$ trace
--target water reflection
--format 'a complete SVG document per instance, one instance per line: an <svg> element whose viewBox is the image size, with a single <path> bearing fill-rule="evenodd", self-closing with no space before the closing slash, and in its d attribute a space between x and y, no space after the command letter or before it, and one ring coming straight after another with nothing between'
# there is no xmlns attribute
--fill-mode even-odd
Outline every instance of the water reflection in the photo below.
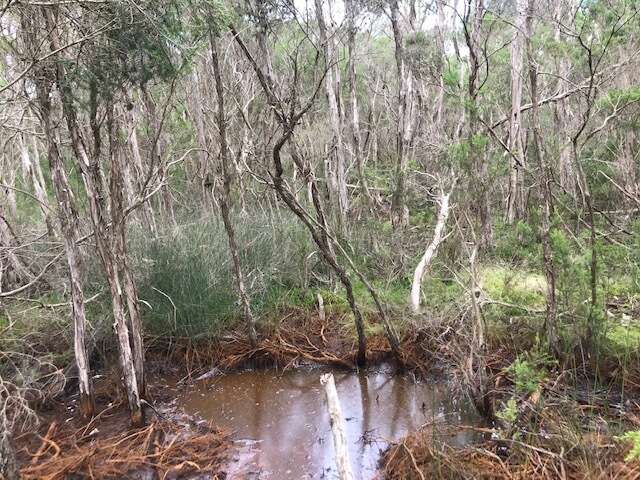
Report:
<svg viewBox="0 0 640 480"><path fill-rule="evenodd" d="M319 383L320 370L296 370L283 373L270 370L233 373L193 387L178 397L178 405L188 413L197 414L235 432L237 438L250 439L258 442L252 460L255 471L262 471L260 478L287 479L335 478L332 441L323 392ZM393 376L380 371L364 372L334 372L337 387L347 427L351 461L356 478L368 479L374 476L380 453L391 442L424 425L442 421L453 424L476 424L478 419L467 402L457 402L446 385L439 383L416 383L403 376ZM449 441L459 444L467 443L471 438L470 432L461 432Z"/></svg>

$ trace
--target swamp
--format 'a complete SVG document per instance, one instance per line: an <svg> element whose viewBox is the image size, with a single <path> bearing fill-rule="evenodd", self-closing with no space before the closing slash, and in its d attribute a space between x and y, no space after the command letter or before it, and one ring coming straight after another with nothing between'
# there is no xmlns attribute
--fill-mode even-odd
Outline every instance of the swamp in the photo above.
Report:
<svg viewBox="0 0 640 480"><path fill-rule="evenodd" d="M0 0L0 480L225 480L640 479L640 0Z"/></svg>

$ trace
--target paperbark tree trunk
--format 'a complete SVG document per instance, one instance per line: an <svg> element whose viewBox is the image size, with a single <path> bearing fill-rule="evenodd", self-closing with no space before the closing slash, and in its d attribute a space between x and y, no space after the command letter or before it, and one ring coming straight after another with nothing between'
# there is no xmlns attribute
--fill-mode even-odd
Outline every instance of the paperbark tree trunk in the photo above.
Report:
<svg viewBox="0 0 640 480"><path fill-rule="evenodd" d="M395 228L403 228L407 226L409 221L409 212L406 202L406 187L407 153L411 138L415 114L413 94L413 77L410 69L406 63L404 47L404 37L400 23L400 12L397 0L390 0L391 20L395 44L395 53L398 81L398 116L396 132L396 184L392 199L392 223Z"/></svg>
<svg viewBox="0 0 640 480"><path fill-rule="evenodd" d="M24 133L18 136L20 147L23 171L33 187L34 195L39 203L39 208L46 226L49 237L55 238L55 230L54 223L51 218L50 212L50 208L44 185L42 178L42 174L36 149L33 156L29 152L28 145L24 138ZM35 139L34 144L35 147Z"/></svg>
<svg viewBox="0 0 640 480"><path fill-rule="evenodd" d="M374 205L368 187L368 182L364 170L364 160L359 120L359 112L357 95L356 56L356 42L357 28L355 23L356 11L354 5L354 0L345 0L345 11L347 19L348 39L348 65L349 87L350 111L350 117L352 140L352 148L355 161L357 167L361 190L365 204L369 206Z"/></svg>
<svg viewBox="0 0 640 480"><path fill-rule="evenodd" d="M127 316L126 303L131 301L124 289L131 278L127 279L128 269L125 261L123 204L122 199L123 190L121 174L122 166L118 159L120 155L114 150L112 125L109 129L111 169L111 231L105 200L104 181L100 164L100 128L96 120L97 112L95 85L90 85L89 105L91 116L90 120L94 141L93 156L89 155L83 133L78 124L77 115L62 59L56 62L55 74L62 104L63 115L66 121L76 162L81 172L87 198L94 231L94 236L111 294L116 333L118 338L121 365L130 411L131 424L138 426L144 424L144 414L141 401L144 390L143 355L139 321L135 319L135 313L129 312L129 322ZM56 21L51 10L44 6L42 10L47 28L50 33L52 51L61 51ZM113 104L106 111L112 116Z"/></svg>
<svg viewBox="0 0 640 480"><path fill-rule="evenodd" d="M249 339L253 347L257 345L257 335L255 321L251 309L249 297L246 290L235 233L235 229L231 218L230 207L231 209L233 175L230 165L229 151L227 138L223 82L218 58L217 41L210 32L211 57L214 75L218 109L217 114L217 120L220 142L220 154L223 180L222 187L218 192L219 201L224 225L226 230L229 247L239 299L242 306L244 320L247 325Z"/></svg>
<svg viewBox="0 0 640 480"><path fill-rule="evenodd" d="M145 175L144 165L137 133L137 126L135 109L132 109L126 116L128 135L128 148L131 153L132 165L138 181L134 182L135 186L139 189L142 187L141 182ZM146 201L136 213L142 221L144 226L154 235L157 231L157 226L155 220L155 215L151 201Z"/></svg>
<svg viewBox="0 0 640 480"><path fill-rule="evenodd" d="M470 189L473 193L471 209L476 217L478 236L478 248L483 249L489 246L492 241L491 209L489 192L490 186L488 175L488 166L483 144L478 137L479 118L478 107L478 98L480 91L480 74L482 49L481 40L481 29L485 11L484 0L468 0L465 22L467 25L464 30L466 43L469 50L468 63L469 70L468 75L468 93L466 113L467 125L467 140L469 152L470 166L475 169L476 177L470 180Z"/></svg>
<svg viewBox="0 0 640 480"><path fill-rule="evenodd" d="M79 218L72 190L67 177L59 150L55 132L51 122L50 88L42 80L36 80L37 95L43 131L47 142L48 157L54 192L58 205L58 214L69 271L72 301L72 315L74 327L74 353L78 374L78 379L80 395L80 412L86 418L92 417L95 411L94 394L91 380L89 359L86 347L86 317L82 277L83 270L80 249L77 244Z"/></svg>
<svg viewBox="0 0 640 480"><path fill-rule="evenodd" d="M440 207L433 237L426 249L424 254L415 269L412 284L410 298L411 306L414 312L418 312L420 307L422 279L429 268L433 259L437 255L437 250L443 239L450 208L450 198L452 191L446 192L443 191L439 200Z"/></svg>
<svg viewBox="0 0 640 480"><path fill-rule="evenodd" d="M619 185L629 194L634 197L638 197L639 192L638 187L636 167L638 155L636 136L633 130L630 129L622 134L622 138L620 142L615 166ZM622 194L621 203L629 210L635 206L635 202L626 195Z"/></svg>
<svg viewBox="0 0 640 480"><path fill-rule="evenodd" d="M15 252L17 244L15 234L4 211L0 204L0 291L4 288L10 289L15 286L29 283L33 279L34 275Z"/></svg>
<svg viewBox="0 0 640 480"><path fill-rule="evenodd" d="M5 421L0 424L0 480L19 480L20 476L19 469L14 449L11 443L11 437Z"/></svg>
<svg viewBox="0 0 640 480"><path fill-rule="evenodd" d="M566 98L553 103L555 135L558 155L557 170L560 185L572 198L576 199L576 172L573 164L571 150L571 140L569 132L569 127L571 120L567 112L569 106ZM558 44L567 41L563 36L561 28L566 17L571 14L573 0L557 2L554 14L554 39ZM557 84L558 91L565 89L571 68L569 61L565 55L561 55L556 64Z"/></svg>

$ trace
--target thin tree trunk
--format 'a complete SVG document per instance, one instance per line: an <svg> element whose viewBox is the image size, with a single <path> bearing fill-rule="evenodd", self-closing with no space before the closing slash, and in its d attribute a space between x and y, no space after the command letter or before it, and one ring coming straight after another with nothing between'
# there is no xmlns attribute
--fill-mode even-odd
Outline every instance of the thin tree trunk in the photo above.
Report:
<svg viewBox="0 0 640 480"><path fill-rule="evenodd" d="M546 303L545 332L547 340L552 351L557 354L559 350L556 325L555 272L550 233L553 209L551 185L552 181L551 170L547 162L543 144L539 115L539 101L537 77L538 71L531 42L531 28L536 0L527 0L526 17L526 44L531 95L532 109L531 119L533 134L534 151L542 177L540 184L543 206L541 222L541 235L543 251L543 259L546 282Z"/></svg>
<svg viewBox="0 0 640 480"><path fill-rule="evenodd" d="M507 224L513 224L524 216L523 172L525 159L522 137L520 108L522 101L523 71L523 40L525 25L526 9L525 0L517 0L516 4L517 12L517 20L515 28L515 37L511 44L511 112L509 126L508 148L510 152L509 159L509 188L505 215Z"/></svg>
<svg viewBox="0 0 640 480"><path fill-rule="evenodd" d="M356 56L356 41L357 29L355 23L355 19L356 13L354 5L354 0L345 0L345 7L347 19L348 37L348 62L349 84L350 110L350 118L352 138L352 147L358 172L362 194L365 202L370 208L373 204L373 200L369 192L367 179L364 170L364 160L359 120L359 113L357 95Z"/></svg>
<svg viewBox="0 0 640 480"><path fill-rule="evenodd" d="M395 43L395 53L398 81L398 116L396 132L396 184L392 199L392 222L395 228L403 228L409 224L409 211L406 205L406 187L407 151L412 134L412 127L414 114L413 97L413 78L411 72L406 63L403 41L403 37L398 0L391 0L390 4L392 25Z"/></svg>
<svg viewBox="0 0 640 480"><path fill-rule="evenodd" d="M235 235L235 230L230 213L233 177L229 163L229 150L227 140L223 83L218 59L217 42L210 32L211 55L218 105L217 120L220 142L220 153L223 179L222 190L218 195L223 221L227 235L239 299L242 306L243 316L248 328L248 335L252 346L257 346L257 335L255 323L245 285L244 276L242 271L238 247Z"/></svg>
<svg viewBox="0 0 640 480"><path fill-rule="evenodd" d="M28 283L33 279L34 275L15 252L17 245L15 233L0 205L0 290L5 287L9 289L14 286Z"/></svg>
<svg viewBox="0 0 640 480"><path fill-rule="evenodd" d="M49 237L55 237L55 229L54 224L50 217L50 208L44 185L42 181L42 174L39 163L39 159L37 155L37 151L34 151L34 155L32 158L27 144L24 138L24 134L20 134L19 139L23 171L30 181L33 187L34 195L38 201L41 212L46 225Z"/></svg>
<svg viewBox="0 0 640 480"><path fill-rule="evenodd" d="M127 128L129 131L128 140L128 146L132 156L134 169L136 173L136 177L140 179L144 178L145 172L137 132L137 128L135 110L132 110L127 116ZM154 235L157 231L157 226L155 222L155 215L151 201L145 201L140 209L140 216L146 228ZM137 189L142 187L141 181L135 182Z"/></svg>
<svg viewBox="0 0 640 480"><path fill-rule="evenodd" d="M568 103L565 98L553 103L555 135L557 146L558 163L557 164L559 181L560 185L572 198L576 198L576 174L574 166L572 162L571 147L571 139L568 130L568 126L570 123L569 115L567 115ZM562 26L565 18L572 10L571 4L574 0L569 0L569 2L557 2L554 14L554 39L558 45L568 40L563 39ZM569 61L565 55L561 55L556 66L556 71L558 80L557 85L558 90L562 92L565 83L569 77L570 67Z"/></svg>
<svg viewBox="0 0 640 480"><path fill-rule="evenodd" d="M470 164L476 171L477 177L470 180L470 188L473 193L473 203L471 210L476 214L479 237L478 245L481 250L491 244L492 240L491 210L489 190L488 167L484 148L477 138L479 124L478 101L480 90L479 80L481 61L481 34L482 20L484 16L484 0L467 0L467 14L465 31L465 38L469 52L468 64L469 68L468 77L468 98L466 111L467 125L467 139Z"/></svg>
<svg viewBox="0 0 640 480"><path fill-rule="evenodd" d="M622 134L622 139L619 143L619 147L617 155L617 160L615 164L618 182L625 192L634 197L638 196L638 188L636 168L638 153L636 138L634 131L630 129ZM635 202L627 195L623 194L621 200L626 209L630 209L635 206Z"/></svg>

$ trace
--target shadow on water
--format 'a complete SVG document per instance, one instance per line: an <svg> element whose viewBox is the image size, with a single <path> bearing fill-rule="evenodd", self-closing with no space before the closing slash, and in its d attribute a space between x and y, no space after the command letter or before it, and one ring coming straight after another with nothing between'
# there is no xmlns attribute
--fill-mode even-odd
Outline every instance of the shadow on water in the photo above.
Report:
<svg viewBox="0 0 640 480"><path fill-rule="evenodd" d="M189 387L182 391L176 400L176 406L188 413L213 421L216 425L233 431L235 438L251 441L242 461L245 471L253 471L261 479L286 479L335 478L333 445L324 394L318 379L325 369L280 371L271 370L250 371L227 374ZM368 479L374 477L381 453L388 444L425 425L478 425L480 421L471 404L455 395L445 382L415 382L410 378L379 370L357 372L333 371L347 428L351 462L355 478ZM469 444L475 437L470 430L462 430L450 435L447 441L456 445Z"/></svg>

